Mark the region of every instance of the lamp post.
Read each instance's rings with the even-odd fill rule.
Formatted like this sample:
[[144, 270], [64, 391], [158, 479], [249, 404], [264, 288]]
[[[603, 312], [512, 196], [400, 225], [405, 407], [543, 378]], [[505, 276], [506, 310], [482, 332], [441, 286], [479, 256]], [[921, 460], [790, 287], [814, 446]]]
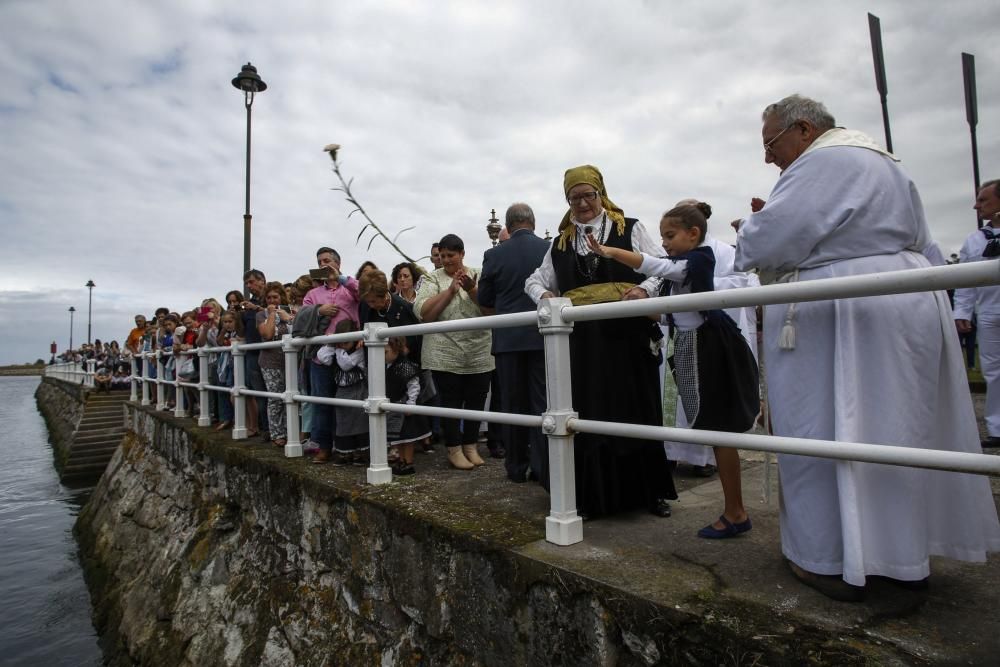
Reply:
[[[244, 92], [247, 123], [246, 140], [246, 175], [245, 198], [243, 271], [244, 275], [250, 268], [251, 226], [250, 199], [251, 131], [251, 109], [255, 93], [262, 92], [267, 89], [267, 85], [258, 74], [256, 68], [249, 62], [242, 67], [240, 73], [231, 81], [234, 87]], [[249, 298], [249, 294], [245, 295]]]
[[73, 320], [74, 314], [76, 310], [74, 306], [70, 306], [68, 310], [70, 314], [70, 332], [68, 352], [73, 350]]
[[493, 247], [497, 247], [498, 243], [499, 235], [501, 231], [501, 226], [498, 219], [496, 218], [495, 209], [491, 209], [491, 217], [486, 227], [487, 233], [491, 241]]
[[89, 346], [91, 342], [92, 302], [92, 289], [96, 286], [93, 280], [88, 280], [85, 286], [89, 289], [88, 304], [88, 318], [87, 341]]

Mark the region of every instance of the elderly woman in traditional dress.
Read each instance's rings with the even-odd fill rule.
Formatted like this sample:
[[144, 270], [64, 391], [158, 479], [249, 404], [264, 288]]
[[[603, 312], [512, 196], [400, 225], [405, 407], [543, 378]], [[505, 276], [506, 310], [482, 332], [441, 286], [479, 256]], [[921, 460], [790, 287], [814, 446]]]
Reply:
[[[600, 170], [586, 164], [566, 171], [563, 188], [569, 208], [560, 225], [558, 235], [539, 268], [526, 280], [525, 291], [535, 301], [559, 295], [569, 298], [577, 305], [648, 296], [660, 287], [657, 279], [645, 280], [631, 268], [590, 253], [585, 237], [591, 232], [601, 244], [662, 257], [663, 251], [637, 220], [625, 217], [622, 210], [609, 199]], [[640, 317], [576, 323], [570, 339], [573, 386], [573, 407], [583, 419], [662, 426], [662, 411], [657, 373], [659, 361], [650, 344], [660, 335], [657, 326], [648, 319]], [[663, 447], [653, 441], [589, 434], [576, 434], [574, 447], [577, 505], [582, 516], [590, 518], [643, 507], [659, 516], [670, 516], [669, 500], [677, 497]]]
[[[421, 354], [422, 367], [432, 370], [442, 407], [476, 410], [483, 410], [495, 361], [490, 352], [492, 339], [491, 330], [483, 330], [428, 334], [424, 338]], [[477, 299], [479, 270], [464, 265], [464, 242], [453, 233], [442, 238], [439, 244], [442, 267], [423, 277], [412, 310], [422, 322], [446, 321], [475, 317], [482, 315]], [[477, 446], [479, 421], [466, 419], [461, 430], [457, 419], [441, 418], [450, 465], [460, 470], [470, 470], [485, 463], [478, 453]]]

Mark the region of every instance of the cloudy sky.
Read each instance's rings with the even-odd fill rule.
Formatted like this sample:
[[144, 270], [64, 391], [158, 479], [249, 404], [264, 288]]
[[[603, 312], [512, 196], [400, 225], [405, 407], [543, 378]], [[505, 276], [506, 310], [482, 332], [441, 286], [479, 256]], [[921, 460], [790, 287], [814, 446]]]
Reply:
[[76, 306], [74, 344], [87, 339], [87, 280], [93, 279], [93, 337], [123, 340], [134, 314], [163, 305], [179, 311], [240, 286], [246, 125], [242, 96], [229, 82], [251, 60], [269, 86], [253, 103], [252, 265], [285, 282], [313, 267], [316, 247], [333, 245], [351, 272], [367, 257], [386, 268], [400, 261], [382, 242], [355, 244], [361, 223], [338, 191], [323, 145], [340, 143], [342, 168], [369, 214], [392, 234], [414, 225], [398, 242], [413, 257], [425, 256], [432, 241], [451, 231], [465, 238], [468, 265], [480, 265], [490, 212], [524, 200], [535, 208], [540, 233], [555, 229], [565, 209], [561, 184], [565, 168], [589, 162], [602, 168], [612, 199], [652, 229], [661, 213], [680, 198], [697, 197], [713, 204], [713, 231], [732, 242], [726, 221], [746, 213], [751, 196], [767, 196], [778, 172], [763, 162], [759, 116], [763, 106], [795, 91], [825, 101], [839, 123], [884, 138], [871, 60], [866, 11], [881, 16], [894, 149], [920, 189], [934, 236], [949, 254], [975, 226], [969, 131], [965, 118], [960, 53], [975, 54], [979, 87], [979, 151], [983, 179], [1000, 177], [1000, 48], [996, 40], [1000, 4], [989, 0], [807, 3], [771, 2], [292, 2], [0, 0], [0, 234], [0, 364], [47, 358], [52, 339], [64, 350], [69, 341], [69, 306]]

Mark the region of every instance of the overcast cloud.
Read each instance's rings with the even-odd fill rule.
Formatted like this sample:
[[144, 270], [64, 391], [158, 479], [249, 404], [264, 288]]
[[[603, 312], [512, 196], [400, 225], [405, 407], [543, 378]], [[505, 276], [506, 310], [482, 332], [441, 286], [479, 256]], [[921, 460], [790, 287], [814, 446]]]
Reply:
[[251, 60], [270, 87], [253, 103], [252, 265], [285, 282], [313, 267], [316, 247], [334, 245], [351, 273], [368, 257], [386, 269], [401, 260], [384, 243], [354, 245], [360, 224], [336, 186], [323, 145], [340, 142], [342, 168], [371, 217], [392, 233], [415, 224], [399, 243], [412, 256], [426, 256], [431, 242], [452, 231], [464, 237], [469, 265], [480, 266], [490, 211], [523, 200], [534, 206], [540, 234], [555, 229], [565, 209], [561, 186], [564, 169], [587, 162], [601, 167], [612, 199], [652, 229], [662, 212], [681, 198], [697, 197], [713, 205], [712, 232], [732, 243], [727, 221], [746, 213], [751, 196], [767, 196], [779, 172], [763, 162], [759, 115], [765, 105], [795, 91], [823, 100], [840, 123], [884, 140], [871, 60], [866, 11], [881, 16], [894, 149], [920, 190], [934, 236], [948, 255], [975, 226], [969, 132], [965, 119], [960, 52], [975, 54], [979, 87], [979, 151], [983, 179], [1000, 177], [1000, 49], [996, 41], [1000, 4], [984, 0], [941, 2], [454, 2], [91, 2], [6, 0], [0, 4], [0, 145], [4, 158], [0, 171], [0, 364], [48, 358], [48, 343], [69, 344], [69, 306], [76, 306], [74, 345], [87, 339], [87, 280], [93, 279], [93, 337], [123, 340], [134, 314], [163, 305], [179, 311], [240, 286], [244, 192], [245, 110], [230, 80]]

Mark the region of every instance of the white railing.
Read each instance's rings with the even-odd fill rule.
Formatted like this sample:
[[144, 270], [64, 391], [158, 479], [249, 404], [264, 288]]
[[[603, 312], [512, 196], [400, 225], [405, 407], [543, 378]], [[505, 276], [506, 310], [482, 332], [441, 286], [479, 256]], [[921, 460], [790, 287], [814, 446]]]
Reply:
[[[567, 298], [544, 299], [537, 311], [389, 328], [385, 323], [368, 323], [363, 331], [304, 339], [286, 336], [279, 341], [211, 348], [175, 353], [178, 359], [187, 353], [199, 355], [199, 382], [163, 379], [163, 355], [159, 352], [142, 353], [142, 359], [155, 359], [158, 377], [152, 379], [133, 361], [131, 398], [137, 401], [137, 386], [141, 386], [141, 405], [150, 405], [150, 384], [198, 389], [200, 406], [199, 426], [209, 425], [208, 391], [231, 394], [234, 405], [233, 439], [246, 439], [245, 397], [277, 398], [285, 402], [288, 432], [284, 453], [289, 457], [303, 456], [298, 426], [300, 403], [355, 407], [369, 414], [370, 462], [366, 477], [371, 484], [390, 483], [393, 474], [387, 464], [386, 413], [393, 412], [438, 416], [542, 428], [549, 441], [551, 507], [546, 522], [546, 539], [562, 546], [582, 541], [582, 521], [576, 511], [573, 445], [574, 433], [593, 433], [658, 441], [673, 440], [708, 445], [1000, 476], [1000, 457], [985, 455], [863, 443], [846, 443], [750, 434], [729, 433], [584, 420], [573, 411], [569, 337], [575, 322], [666, 313], [906, 293], [999, 284], [1000, 261], [929, 268], [583, 306], [573, 306]], [[389, 403], [385, 395], [384, 350], [388, 337], [469, 330], [506, 328], [536, 324], [544, 340], [548, 406], [541, 416]], [[298, 393], [298, 352], [305, 345], [364, 340], [367, 352], [368, 399], [352, 400], [308, 396]], [[280, 347], [285, 357], [285, 390], [282, 394], [247, 389], [243, 359], [247, 351]], [[234, 387], [208, 385], [208, 353], [231, 351], [234, 364]], [[184, 392], [177, 390], [174, 415], [185, 417]], [[164, 391], [158, 391], [157, 409], [166, 409]]]
[[43, 372], [44, 376], [56, 378], [75, 384], [82, 385], [88, 387], [94, 387], [94, 382], [93, 378], [95, 373], [96, 363], [95, 359], [89, 359], [78, 362], [65, 362], [46, 366]]

